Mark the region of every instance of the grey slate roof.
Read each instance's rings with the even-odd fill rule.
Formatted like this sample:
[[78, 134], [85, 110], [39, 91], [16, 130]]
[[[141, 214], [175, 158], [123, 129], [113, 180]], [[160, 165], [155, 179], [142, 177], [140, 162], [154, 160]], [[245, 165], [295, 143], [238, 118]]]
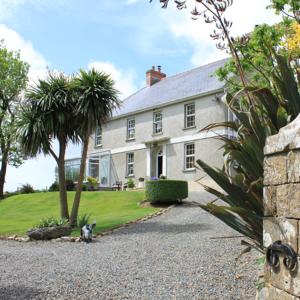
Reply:
[[225, 64], [227, 58], [219, 61], [212, 63], [172, 76], [166, 78], [150, 87], [145, 87], [135, 93], [124, 100], [122, 106], [113, 115], [114, 118], [125, 114], [129, 114], [138, 111], [152, 108], [159, 106], [178, 100], [194, 96], [211, 92], [220, 89], [224, 87], [224, 83], [218, 81], [216, 77], [212, 76], [217, 69]]

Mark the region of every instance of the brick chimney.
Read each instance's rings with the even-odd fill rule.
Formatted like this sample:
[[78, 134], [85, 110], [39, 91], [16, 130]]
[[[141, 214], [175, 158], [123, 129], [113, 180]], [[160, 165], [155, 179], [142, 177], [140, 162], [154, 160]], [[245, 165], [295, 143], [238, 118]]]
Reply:
[[161, 70], [161, 66], [158, 66], [156, 71], [155, 69], [155, 66], [152, 66], [152, 69], [147, 71], [146, 74], [146, 80], [147, 86], [151, 86], [156, 83], [160, 81], [166, 77], [166, 74], [162, 73]]

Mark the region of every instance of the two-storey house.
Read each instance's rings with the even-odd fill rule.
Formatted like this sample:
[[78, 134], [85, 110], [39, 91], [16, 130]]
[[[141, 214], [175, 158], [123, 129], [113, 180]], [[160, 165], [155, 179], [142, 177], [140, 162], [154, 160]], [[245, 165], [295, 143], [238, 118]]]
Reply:
[[165, 176], [169, 179], [178, 179], [194, 181], [204, 174], [194, 166], [196, 161], [199, 157], [210, 165], [221, 166], [222, 162], [222, 154], [219, 150], [221, 143], [209, 137], [225, 132], [217, 131], [208, 133], [199, 131], [210, 123], [228, 120], [228, 110], [221, 100], [224, 93], [224, 84], [218, 81], [214, 74], [217, 69], [224, 64], [225, 60], [221, 60], [183, 73], [168, 77], [161, 70], [160, 66], [146, 72], [146, 86], [132, 95], [125, 99], [120, 109], [116, 111], [108, 122], [96, 131], [90, 138], [88, 154], [87, 175], [99, 178], [100, 187], [110, 187], [118, 181], [126, 182], [131, 177], [136, 183], [140, 177], [146, 178]]

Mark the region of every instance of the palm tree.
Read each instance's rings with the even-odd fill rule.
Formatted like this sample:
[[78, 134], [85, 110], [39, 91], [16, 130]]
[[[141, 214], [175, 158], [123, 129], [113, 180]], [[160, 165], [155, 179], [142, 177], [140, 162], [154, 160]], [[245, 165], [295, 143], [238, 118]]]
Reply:
[[[26, 101], [22, 108], [21, 117], [19, 121], [19, 125], [18, 134], [22, 147], [27, 155], [33, 157], [41, 153], [48, 155], [52, 155], [56, 162], [58, 167], [59, 190], [60, 196], [60, 210], [62, 218], [69, 218], [65, 174], [65, 158], [66, 148], [69, 141], [75, 142], [79, 142], [75, 134], [74, 119], [75, 106], [71, 95], [71, 91], [69, 87], [70, 79], [62, 73], [49, 73], [46, 79], [40, 79], [36, 85], [29, 88], [26, 93]], [[56, 139], [59, 144], [59, 150], [57, 155], [53, 149], [53, 143]]]
[[115, 108], [119, 107], [120, 103], [118, 99], [118, 92], [114, 87], [114, 81], [106, 74], [93, 69], [88, 71], [80, 70], [78, 76], [73, 79], [71, 85], [73, 91], [76, 104], [76, 123], [78, 126], [78, 135], [83, 143], [81, 162], [78, 182], [69, 223], [72, 226], [76, 226], [81, 195], [82, 185], [85, 173], [87, 155], [89, 139], [90, 135], [95, 131], [96, 127], [106, 122], [109, 117], [111, 117], [112, 113]]

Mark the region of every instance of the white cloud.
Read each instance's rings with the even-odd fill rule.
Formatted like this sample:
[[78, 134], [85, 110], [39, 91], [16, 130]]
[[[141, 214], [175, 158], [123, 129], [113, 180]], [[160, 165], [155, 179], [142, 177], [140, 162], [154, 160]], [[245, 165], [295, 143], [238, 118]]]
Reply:
[[[161, 15], [165, 22], [168, 29], [176, 38], [185, 39], [189, 42], [193, 49], [193, 54], [191, 58], [191, 63], [196, 66], [222, 58], [226, 56], [226, 52], [216, 49], [214, 42], [209, 36], [214, 28], [214, 24], [206, 24], [201, 17], [196, 21], [191, 19], [190, 12], [195, 5], [195, 0], [186, 2], [189, 4], [188, 9], [179, 11], [170, 3], [168, 10], [164, 11]], [[250, 2], [247, 0], [234, 1], [233, 6], [227, 9], [226, 17], [233, 22], [232, 33], [234, 35], [241, 35], [250, 32], [256, 24], [266, 23], [271, 24], [280, 20], [280, 17], [276, 16], [273, 11], [265, 9], [269, 2], [269, 0], [253, 0]], [[201, 5], [199, 5], [199, 10], [200, 12]]]
[[88, 65], [88, 69], [94, 68], [97, 70], [102, 71], [106, 73], [111, 75], [112, 79], [114, 80], [116, 84], [116, 88], [121, 92], [121, 98], [123, 99], [135, 92], [138, 88], [135, 83], [136, 73], [132, 70], [123, 70], [119, 69], [111, 63], [109, 62], [95, 61], [91, 61]]
[[0, 3], [0, 20], [2, 21], [11, 18], [14, 14], [14, 12], [26, 1], [24, 0], [1, 0]]
[[4, 44], [9, 50], [20, 51], [20, 55], [22, 60], [30, 64], [29, 77], [31, 82], [37, 80], [37, 78], [42, 77], [46, 74], [46, 71], [48, 63], [46, 59], [36, 50], [34, 48], [31, 42], [24, 39], [15, 31], [0, 23], [0, 40], [4, 38]]

